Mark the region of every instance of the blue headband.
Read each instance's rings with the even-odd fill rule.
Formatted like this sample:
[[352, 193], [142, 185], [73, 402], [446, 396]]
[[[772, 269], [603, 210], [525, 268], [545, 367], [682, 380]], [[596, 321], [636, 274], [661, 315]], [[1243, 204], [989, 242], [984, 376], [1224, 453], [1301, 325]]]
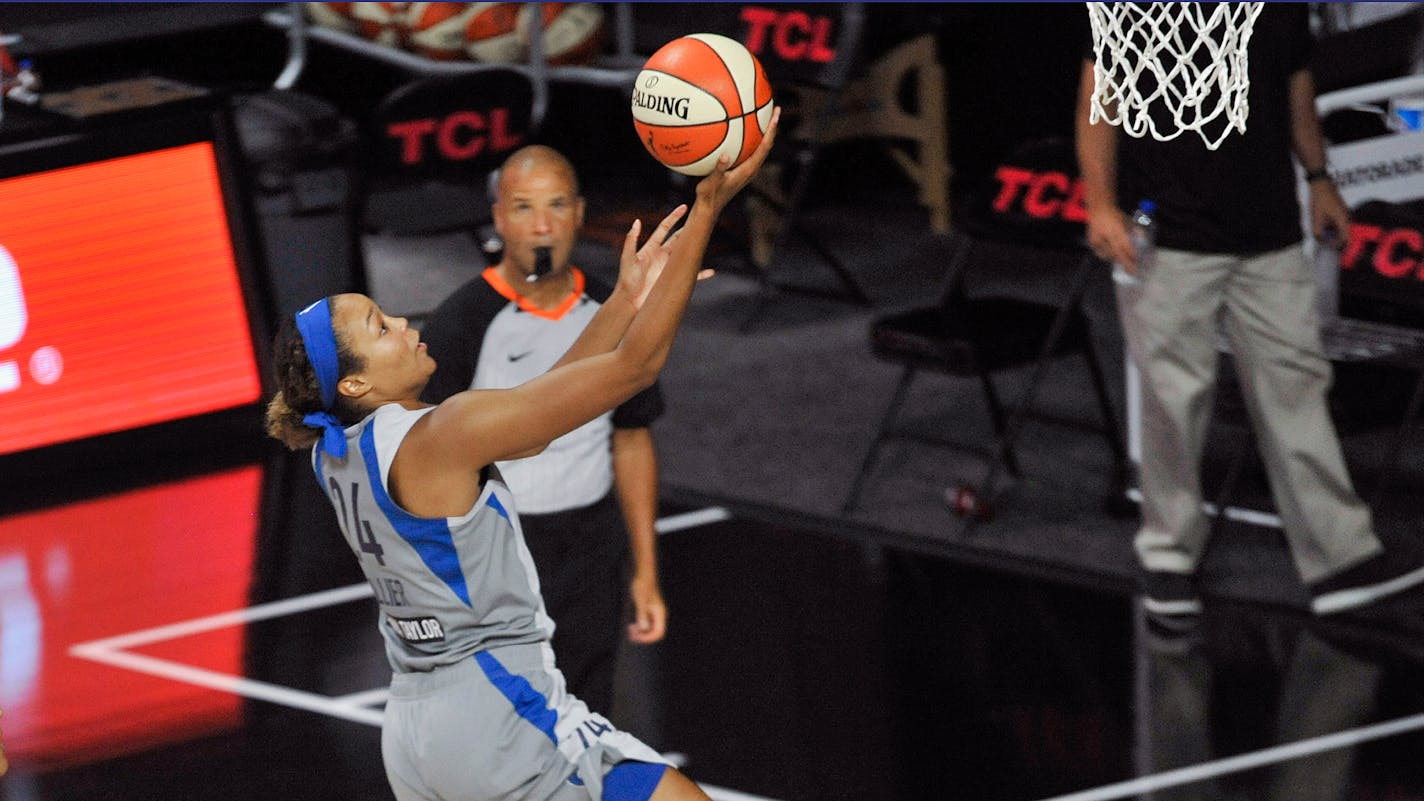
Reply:
[[304, 424], [323, 429], [322, 446], [338, 459], [346, 456], [346, 440], [343, 426], [330, 412], [336, 397], [336, 386], [340, 376], [337, 348], [328, 299], [322, 298], [297, 313], [295, 321], [308, 357], [318, 380], [323, 407], [323, 411], [307, 414], [303, 419]]

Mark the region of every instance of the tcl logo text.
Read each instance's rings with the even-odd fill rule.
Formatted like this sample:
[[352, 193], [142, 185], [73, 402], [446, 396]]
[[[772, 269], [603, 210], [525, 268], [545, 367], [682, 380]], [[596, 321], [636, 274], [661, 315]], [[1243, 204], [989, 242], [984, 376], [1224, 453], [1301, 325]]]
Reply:
[[1059, 171], [1037, 171], [1021, 167], [1002, 166], [994, 173], [1001, 187], [993, 202], [993, 211], [1003, 214], [1019, 210], [1031, 217], [1042, 219], [1058, 219], [1075, 223], [1085, 223], [1087, 219], [1082, 180]]
[[506, 108], [496, 108], [485, 112], [470, 110], [456, 111], [442, 118], [427, 118], [393, 122], [386, 127], [387, 135], [398, 142], [400, 150], [400, 162], [411, 165], [424, 164], [430, 157], [431, 149], [427, 146], [433, 143], [435, 154], [447, 161], [461, 161], [474, 158], [487, 151], [496, 153], [511, 150], [524, 140], [523, 133], [511, 130], [511, 111]]
[[806, 61], [825, 63], [834, 60], [835, 51], [830, 42], [833, 19], [829, 17], [812, 15], [800, 10], [780, 11], [764, 7], [748, 6], [741, 9], [741, 20], [750, 26], [744, 44], [755, 55], [767, 54], [767, 45], [770, 44], [770, 53], [784, 61]]
[[1393, 279], [1403, 279], [1411, 276], [1418, 280], [1424, 280], [1424, 232], [1411, 228], [1391, 228], [1365, 223], [1355, 222], [1350, 225], [1350, 236], [1340, 256], [1340, 267], [1344, 270], [1360, 269], [1367, 266], [1383, 277]]

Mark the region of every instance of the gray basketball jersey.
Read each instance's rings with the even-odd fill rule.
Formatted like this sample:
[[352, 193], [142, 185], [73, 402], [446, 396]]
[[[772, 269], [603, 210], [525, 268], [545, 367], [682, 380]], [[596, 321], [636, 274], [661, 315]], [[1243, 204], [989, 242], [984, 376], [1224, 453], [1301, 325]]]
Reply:
[[333, 503], [343, 535], [357, 557], [379, 603], [379, 623], [390, 664], [395, 672], [425, 671], [460, 660], [493, 647], [547, 641], [553, 633], [553, 622], [544, 611], [535, 566], [527, 549], [509, 489], [491, 466], [479, 498], [465, 515], [448, 518], [422, 518], [401, 509], [388, 494], [388, 477], [393, 457], [411, 426], [434, 407], [412, 411], [389, 403], [346, 430], [348, 456], [342, 461], [315, 447], [312, 460], [320, 484]]

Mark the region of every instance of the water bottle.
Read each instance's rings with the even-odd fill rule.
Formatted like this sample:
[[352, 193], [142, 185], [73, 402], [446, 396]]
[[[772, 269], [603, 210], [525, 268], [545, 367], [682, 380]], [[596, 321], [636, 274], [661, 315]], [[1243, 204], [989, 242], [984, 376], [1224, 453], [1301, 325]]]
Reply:
[[1149, 200], [1142, 200], [1132, 215], [1132, 223], [1130, 231], [1130, 238], [1136, 254], [1138, 271], [1149, 268], [1155, 255], [1156, 230], [1154, 217], [1156, 204]]
[[1142, 200], [1130, 216], [1128, 231], [1129, 239], [1136, 256], [1137, 273], [1129, 273], [1121, 263], [1113, 263], [1113, 281], [1122, 286], [1133, 286], [1139, 283], [1140, 272], [1147, 267], [1153, 256], [1155, 245], [1155, 224], [1154, 220], [1155, 204], [1148, 200]]
[[1155, 212], [1155, 204], [1149, 200], [1142, 200], [1130, 216], [1129, 237], [1136, 256], [1136, 274], [1129, 274], [1118, 264], [1115, 276], [1119, 283], [1134, 284], [1138, 282], [1143, 271], [1149, 269], [1155, 256], [1155, 245], [1156, 233], [1154, 216]]
[[31, 60], [23, 60], [18, 63], [18, 70], [13, 79], [11, 85], [6, 92], [6, 98], [30, 105], [36, 105], [39, 101], [40, 78], [35, 69]]
[[1329, 321], [1338, 316], [1339, 302], [1340, 246], [1338, 235], [1333, 229], [1327, 229], [1314, 245], [1314, 263], [1317, 291], [1317, 309], [1322, 320]]

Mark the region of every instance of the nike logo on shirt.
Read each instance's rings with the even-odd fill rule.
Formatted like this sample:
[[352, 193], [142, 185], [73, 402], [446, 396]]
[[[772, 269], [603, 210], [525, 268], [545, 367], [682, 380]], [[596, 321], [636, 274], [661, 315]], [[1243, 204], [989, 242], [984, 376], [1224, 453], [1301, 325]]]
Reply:
[[524, 352], [516, 354], [508, 354], [507, 358], [509, 362], [516, 362], [530, 355], [535, 351], [529, 350]]

